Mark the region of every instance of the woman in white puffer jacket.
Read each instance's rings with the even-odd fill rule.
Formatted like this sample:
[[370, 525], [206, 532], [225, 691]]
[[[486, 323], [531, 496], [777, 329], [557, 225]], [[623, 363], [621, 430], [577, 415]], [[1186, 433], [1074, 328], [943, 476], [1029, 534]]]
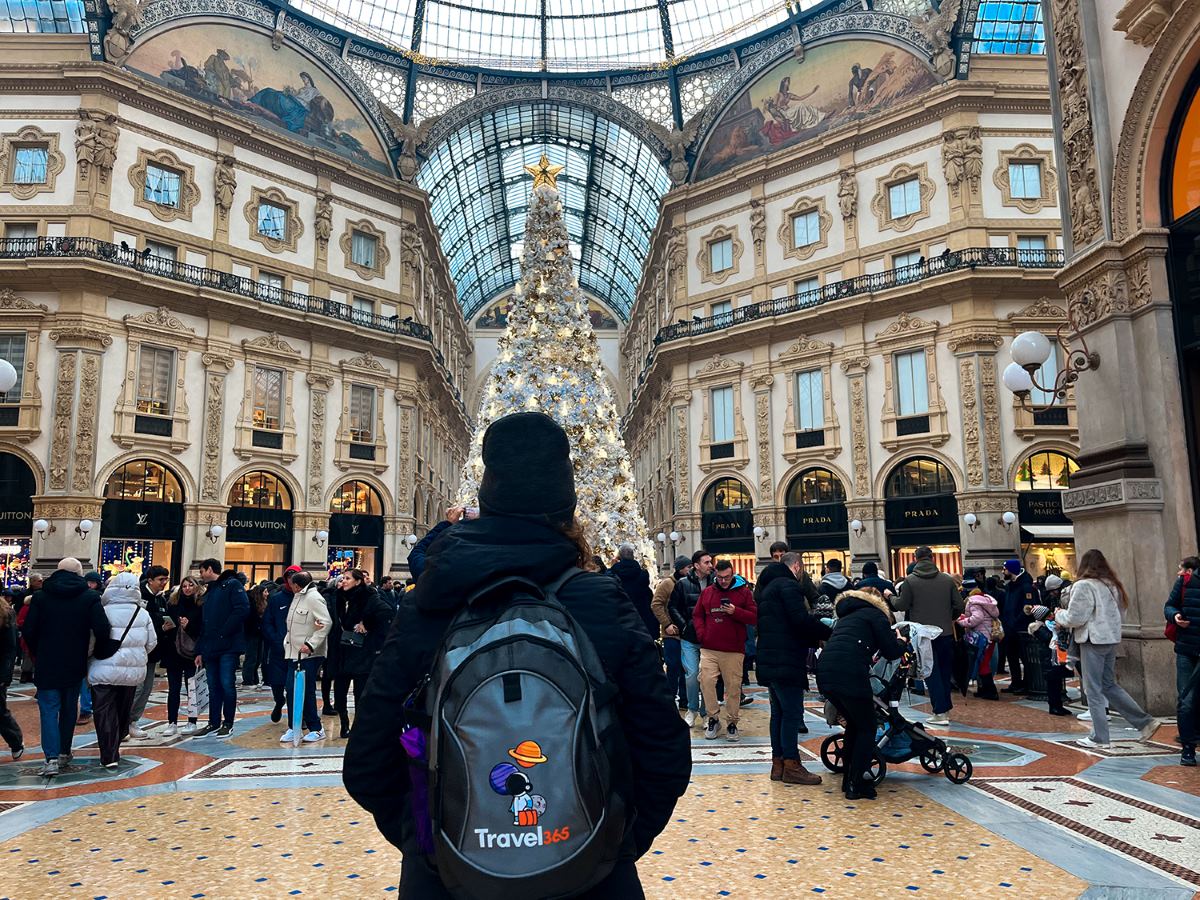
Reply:
[[93, 714], [102, 764], [111, 771], [118, 767], [120, 741], [128, 732], [133, 701], [137, 688], [145, 678], [149, 654], [156, 646], [157, 640], [151, 617], [141, 605], [141, 593], [137, 576], [131, 572], [124, 572], [113, 578], [105, 588], [102, 598], [104, 609], [111, 626], [111, 639], [120, 642], [120, 648], [109, 658], [90, 660], [88, 678], [93, 694]]

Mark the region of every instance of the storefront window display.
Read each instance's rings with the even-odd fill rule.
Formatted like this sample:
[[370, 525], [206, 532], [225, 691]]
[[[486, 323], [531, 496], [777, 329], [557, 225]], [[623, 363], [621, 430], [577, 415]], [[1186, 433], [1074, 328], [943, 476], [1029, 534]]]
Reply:
[[0, 586], [18, 588], [26, 586], [30, 572], [30, 557], [33, 516], [33, 497], [37, 492], [34, 474], [24, 460], [14, 454], [0, 452], [0, 566], [4, 567], [0, 575]]
[[1018, 513], [1021, 530], [1021, 552], [1024, 566], [1035, 578], [1052, 574], [1074, 578], [1076, 558], [1073, 524], [1062, 510], [1062, 494], [1071, 486], [1071, 477], [1079, 469], [1076, 461], [1068, 455], [1055, 451], [1041, 451], [1033, 454], [1018, 466], [1014, 487], [1018, 494]]
[[291, 495], [282, 479], [267, 471], [253, 471], [241, 476], [230, 492], [226, 539], [226, 566], [245, 573], [252, 583], [278, 578], [290, 563], [293, 528]]
[[845, 489], [841, 479], [829, 469], [816, 468], [803, 471], [792, 481], [787, 494], [786, 522], [787, 540], [790, 547], [801, 552], [805, 567], [814, 579], [819, 579], [823, 573], [825, 563], [832, 559], [839, 559], [845, 571], [849, 564], [849, 536]]
[[101, 571], [108, 577], [127, 571], [139, 575], [151, 565], [162, 565], [170, 570], [173, 584], [180, 578], [184, 513], [184, 496], [178, 476], [163, 465], [150, 460], [133, 460], [121, 466], [110, 476], [105, 489], [105, 501], [102, 512], [100, 556]]
[[702, 504], [702, 534], [703, 546], [717, 557], [725, 555], [732, 559], [745, 556], [749, 559], [748, 570], [753, 576], [755, 547], [752, 502], [749, 492], [745, 485], [736, 478], [722, 478], [715, 482], [705, 493]]
[[331, 502], [328, 554], [330, 578], [347, 568], [360, 568], [371, 573], [377, 581], [382, 575], [384, 530], [383, 523], [383, 505], [379, 494], [365, 482], [353, 480], [344, 483], [335, 494]]
[[888, 477], [885, 487], [885, 523], [891, 559], [890, 577], [897, 579], [904, 577], [918, 547], [929, 546], [934, 554], [934, 561], [942, 571], [961, 574], [963, 569], [955, 479], [949, 469], [937, 460], [926, 458], [914, 458], [899, 464]]

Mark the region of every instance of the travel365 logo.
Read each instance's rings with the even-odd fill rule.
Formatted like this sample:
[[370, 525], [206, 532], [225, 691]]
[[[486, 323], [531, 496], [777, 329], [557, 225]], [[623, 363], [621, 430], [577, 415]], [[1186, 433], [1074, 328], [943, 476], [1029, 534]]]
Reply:
[[509, 806], [513, 826], [535, 830], [498, 833], [486, 828], [474, 829], [481, 848], [511, 848], [547, 845], [570, 839], [570, 827], [547, 830], [541, 821], [548, 808], [545, 796], [534, 793], [534, 785], [527, 772], [550, 761], [543, 753], [538, 742], [526, 739], [507, 751], [513, 762], [502, 762], [493, 767], [489, 775], [489, 783], [496, 794], [510, 798]]

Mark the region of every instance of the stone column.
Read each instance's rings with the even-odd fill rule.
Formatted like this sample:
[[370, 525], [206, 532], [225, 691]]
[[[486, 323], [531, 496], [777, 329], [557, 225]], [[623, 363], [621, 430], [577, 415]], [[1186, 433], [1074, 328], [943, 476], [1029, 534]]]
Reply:
[[855, 571], [861, 571], [861, 565], [867, 561], [882, 562], [882, 549], [886, 546], [882, 504], [874, 502], [870, 463], [870, 449], [869, 416], [866, 395], [866, 373], [870, 365], [870, 358], [864, 354], [848, 356], [840, 365], [848, 380], [850, 402], [851, 502], [847, 504], [848, 519], [852, 523], [856, 518], [864, 524], [862, 532], [856, 535], [852, 528], [849, 535], [852, 558], [851, 564]]
[[403, 539], [414, 532], [416, 523], [413, 512], [414, 478], [414, 453], [413, 428], [416, 417], [416, 384], [403, 385], [394, 393], [398, 409], [398, 430], [395, 493], [397, 514], [388, 524], [386, 532], [392, 539], [386, 557], [389, 561], [389, 573], [395, 578], [403, 579], [410, 576], [408, 561], [410, 549]]
[[219, 503], [186, 503], [184, 514], [184, 526], [181, 559], [192, 561], [188, 565], [188, 573], [198, 575], [200, 562], [209, 558], [214, 558], [224, 562], [226, 536], [224, 532], [214, 541], [210, 536], [210, 530], [215, 524], [223, 529], [227, 529], [229, 507]]
[[[79, 320], [57, 325], [50, 330], [50, 338], [57, 346], [55, 390], [50, 439], [50, 452], [46, 494], [35, 499], [34, 517], [46, 519], [51, 527], [44, 536], [34, 536], [35, 568], [52, 568], [64, 556], [76, 556], [87, 569], [98, 562], [102, 501], [96, 497], [95, 472], [99, 408], [99, 391], [103, 354], [113, 339], [94, 323]], [[76, 532], [80, 519], [89, 519], [94, 523], [91, 531], [84, 536]]]
[[328, 541], [319, 542], [315, 539], [320, 531], [328, 532], [330, 521], [329, 512], [309, 512], [294, 515], [293, 558], [294, 564], [299, 565], [316, 580], [326, 579], [328, 575]]

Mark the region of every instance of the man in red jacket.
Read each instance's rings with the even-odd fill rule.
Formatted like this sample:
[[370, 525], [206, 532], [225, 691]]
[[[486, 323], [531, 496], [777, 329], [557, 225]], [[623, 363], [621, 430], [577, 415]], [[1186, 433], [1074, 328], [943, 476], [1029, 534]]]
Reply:
[[737, 725], [740, 708], [737, 698], [736, 687], [741, 684], [747, 627], [757, 623], [757, 609], [751, 590], [744, 580], [736, 577], [730, 560], [722, 560], [716, 564], [715, 582], [703, 591], [693, 611], [693, 620], [700, 647], [700, 680], [705, 708], [710, 712], [704, 736], [711, 740], [717, 737], [720, 725], [717, 713], [716, 685], [718, 676], [723, 679], [726, 695], [727, 740], [736, 742], [739, 738]]

